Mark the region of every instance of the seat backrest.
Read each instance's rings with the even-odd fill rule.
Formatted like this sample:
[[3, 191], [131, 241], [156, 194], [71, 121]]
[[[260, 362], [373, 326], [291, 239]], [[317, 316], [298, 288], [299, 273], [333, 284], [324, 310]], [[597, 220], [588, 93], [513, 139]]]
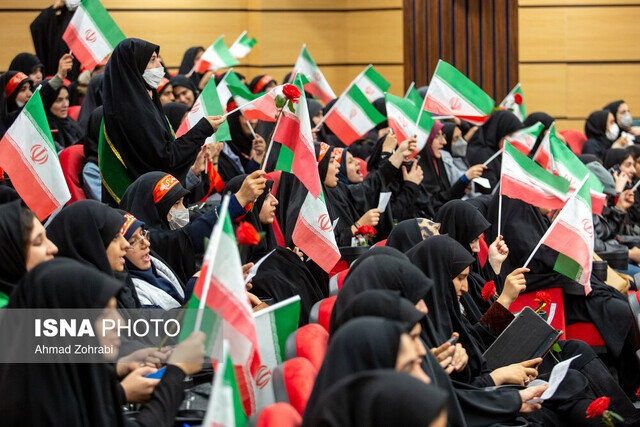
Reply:
[[329, 332], [329, 327], [331, 315], [332, 310], [338, 295], [334, 295], [319, 301], [315, 303], [312, 307], [310, 312], [309, 319], [310, 323], [317, 323], [324, 327], [327, 332]]
[[360, 165], [360, 170], [363, 176], [364, 177], [366, 177], [368, 175], [368, 171], [367, 166], [368, 166], [366, 161], [360, 158], [356, 157], [355, 159], [359, 161]]
[[329, 335], [327, 331], [320, 325], [315, 323], [311, 323], [299, 328], [287, 337], [285, 345], [285, 351], [287, 359], [292, 359], [296, 357], [303, 357], [310, 361], [315, 368], [319, 370], [327, 350]]
[[297, 357], [285, 362], [274, 369], [272, 378], [275, 397], [277, 402], [283, 402], [291, 404], [302, 417], [308, 400], [311, 394], [318, 371], [307, 358]]
[[337, 295], [342, 286], [345, 278], [349, 271], [348, 268], [340, 272], [331, 276], [329, 283], [329, 290], [330, 296]]
[[84, 149], [83, 145], [79, 144], [65, 148], [59, 155], [59, 160], [64, 177], [72, 197], [68, 203], [70, 204], [76, 201], [86, 199], [86, 196], [82, 187], [81, 181], [81, 177], [84, 160]]
[[78, 119], [81, 107], [80, 105], [75, 105], [77, 106], [72, 106], [68, 107], [68, 114], [73, 120], [77, 121]]
[[[563, 289], [558, 287], [545, 289], [543, 290], [548, 293], [551, 299], [551, 304], [542, 309], [547, 312], [548, 318], [552, 320], [548, 323], [554, 328], [566, 332], [566, 326], [565, 321]], [[527, 306], [534, 310], [537, 310], [539, 304], [535, 301], [536, 295], [536, 291], [533, 291], [520, 294], [517, 299], [513, 302], [509, 308], [510, 312], [514, 313], [518, 312]], [[560, 339], [566, 339], [566, 333], [563, 333]]]
[[564, 130], [559, 133], [564, 137], [572, 151], [577, 155], [582, 154], [583, 147], [585, 142], [586, 142], [587, 138], [583, 133], [573, 129]]
[[279, 402], [268, 406], [263, 409], [258, 413], [251, 417], [247, 426], [264, 427], [271, 427], [275, 426], [282, 427], [299, 427], [302, 423], [302, 417], [289, 403]]

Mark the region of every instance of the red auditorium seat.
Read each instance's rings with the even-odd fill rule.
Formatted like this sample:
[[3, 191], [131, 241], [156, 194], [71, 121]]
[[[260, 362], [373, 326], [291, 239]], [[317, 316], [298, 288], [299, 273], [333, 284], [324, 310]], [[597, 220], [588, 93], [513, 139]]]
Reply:
[[86, 196], [82, 187], [80, 177], [82, 172], [84, 157], [84, 146], [79, 144], [65, 148], [59, 155], [59, 159], [65, 180], [71, 194], [71, 198], [68, 204], [70, 204], [76, 201], [86, 199]]
[[374, 246], [386, 246], [387, 239], [383, 239], [385, 240], [382, 240], [376, 243]]
[[355, 157], [359, 162], [360, 164], [360, 170], [364, 178], [365, 177], [368, 175], [367, 165], [367, 162], [361, 158]]
[[349, 268], [349, 264], [346, 260], [342, 259], [336, 263], [336, 264], [331, 271], [329, 275], [332, 276], [344, 270]]
[[68, 114], [73, 120], [77, 121], [79, 116], [79, 114], [81, 107], [80, 105], [75, 105], [77, 106], [72, 106], [68, 107]]
[[310, 323], [298, 329], [289, 335], [285, 344], [285, 352], [287, 359], [292, 359], [296, 357], [303, 357], [310, 361], [315, 368], [319, 370], [327, 350], [329, 335], [327, 331], [320, 325], [316, 323]]
[[576, 130], [569, 129], [559, 132], [566, 140], [568, 145], [574, 153], [574, 154], [578, 155], [582, 154], [583, 147], [585, 142], [587, 138], [584, 134]]
[[279, 402], [268, 406], [252, 417], [249, 423], [249, 425], [257, 427], [271, 427], [275, 426], [282, 427], [299, 427], [302, 423], [302, 417], [296, 410], [294, 407], [287, 403]]
[[317, 375], [318, 371], [307, 358], [298, 357], [289, 360], [274, 368], [272, 378], [276, 401], [288, 403], [295, 408], [302, 417], [308, 400], [312, 391], [315, 379]]
[[329, 332], [329, 328], [331, 313], [338, 295], [326, 298], [315, 303], [310, 312], [309, 318], [311, 323], [317, 323], [324, 327], [327, 332]]
[[343, 284], [345, 278], [349, 271], [348, 268], [338, 273], [331, 276], [329, 283], [329, 292], [331, 296], [337, 295]]

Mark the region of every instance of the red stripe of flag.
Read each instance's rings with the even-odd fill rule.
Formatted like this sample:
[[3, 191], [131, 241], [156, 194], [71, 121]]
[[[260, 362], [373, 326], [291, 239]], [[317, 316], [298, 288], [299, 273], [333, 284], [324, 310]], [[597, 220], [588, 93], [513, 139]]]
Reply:
[[344, 144], [348, 145], [361, 138], [361, 135], [357, 134], [354, 129], [350, 126], [349, 121], [342, 116], [335, 107], [325, 118], [325, 123]]
[[91, 69], [98, 65], [99, 63], [85, 44], [83, 38], [77, 33], [76, 28], [69, 24], [62, 37], [68, 46], [73, 52], [73, 54], [84, 67], [88, 69]]

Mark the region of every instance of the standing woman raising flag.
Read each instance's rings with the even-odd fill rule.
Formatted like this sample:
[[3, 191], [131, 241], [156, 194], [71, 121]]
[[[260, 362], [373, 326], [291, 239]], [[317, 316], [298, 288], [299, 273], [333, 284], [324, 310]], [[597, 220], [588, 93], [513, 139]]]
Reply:
[[161, 170], [171, 174], [180, 180], [184, 179], [206, 138], [212, 135], [225, 120], [219, 116], [210, 116], [203, 118], [184, 135], [176, 139], [163, 112], [156, 89], [165, 73], [158, 56], [159, 46], [140, 39], [130, 38], [124, 40], [117, 45], [106, 66], [103, 89], [104, 107], [104, 124], [100, 137], [99, 162], [103, 185], [103, 201], [119, 202], [129, 184], [146, 172]]

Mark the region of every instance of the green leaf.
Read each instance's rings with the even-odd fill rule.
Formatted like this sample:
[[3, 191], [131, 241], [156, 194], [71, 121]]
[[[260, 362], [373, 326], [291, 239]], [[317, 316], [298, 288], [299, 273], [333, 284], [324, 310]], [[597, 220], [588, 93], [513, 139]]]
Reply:
[[625, 420], [621, 416], [614, 412], [610, 411], [608, 411], [610, 416], [613, 418], [614, 418], [619, 421], [623, 422]]
[[561, 352], [561, 348], [559, 344], [557, 343], [555, 343], [552, 347], [551, 349], [555, 352], [559, 353]]
[[266, 237], [266, 232], [264, 231], [260, 231], [262, 232], [258, 232], [259, 237], [260, 235], [260, 240], [264, 239], [265, 235]]
[[295, 109], [292, 101], [290, 100], [289, 100], [287, 105], [288, 105], [289, 110], [293, 113], [295, 113]]
[[204, 252], [206, 253], [207, 248], [209, 243], [209, 239], [210, 238], [206, 237], [204, 239]]
[[286, 98], [283, 96], [279, 94], [278, 94], [275, 99], [275, 102], [276, 108], [280, 109], [284, 107], [286, 103]]

